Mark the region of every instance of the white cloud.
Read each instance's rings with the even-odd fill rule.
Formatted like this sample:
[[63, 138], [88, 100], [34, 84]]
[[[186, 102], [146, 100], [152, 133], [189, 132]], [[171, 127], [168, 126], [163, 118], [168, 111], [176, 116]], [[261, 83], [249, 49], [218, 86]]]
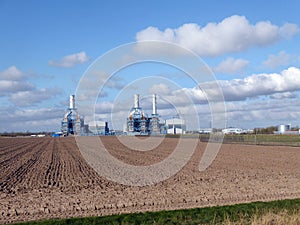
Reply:
[[149, 94], [153, 94], [156, 93], [154, 94], [164, 95], [168, 95], [172, 92], [171, 91], [170, 87], [163, 83], [158, 83], [160, 84], [155, 84], [150, 88], [149, 88], [148, 92]]
[[244, 68], [248, 66], [249, 62], [249, 61], [242, 59], [235, 59], [231, 57], [228, 58], [224, 60], [213, 70], [217, 73], [219, 73], [234, 74], [242, 72]]
[[271, 69], [275, 69], [279, 67], [280, 66], [285, 66], [289, 65], [289, 64], [291, 60], [291, 55], [290, 55], [283, 51], [281, 51], [277, 54], [273, 54], [269, 55], [268, 59], [265, 61], [263, 63], [264, 66]]
[[37, 103], [41, 103], [41, 102], [49, 99], [60, 94], [61, 94], [62, 91], [60, 89], [56, 88], [51, 89], [45, 88], [41, 88], [43, 89], [36, 90], [24, 91], [20, 91], [16, 93], [13, 93], [10, 97], [11, 102], [12, 102], [17, 106], [22, 107], [26, 107], [35, 105]]
[[270, 96], [271, 99], [288, 99], [295, 98], [298, 96], [294, 93], [290, 92], [284, 92], [282, 93], [276, 93]]
[[0, 110], [0, 120], [2, 124], [0, 128], [0, 132], [9, 131], [28, 131], [26, 130], [35, 131], [54, 131], [60, 129], [60, 122], [64, 114], [64, 109], [58, 108], [50, 108], [28, 109], [21, 109], [23, 110], [12, 108], [5, 108], [1, 107]]
[[0, 96], [7, 96], [11, 94], [11, 93], [15, 93], [21, 91], [29, 91], [34, 89], [36, 87], [31, 83], [27, 82], [25, 79], [27, 78], [25, 74], [14, 66], [12, 66], [1, 72], [0, 73]]
[[108, 90], [106, 89], [120, 89], [124, 88], [123, 79], [117, 76], [110, 76], [110, 74], [108, 74], [102, 71], [93, 70], [92, 72], [89, 72], [79, 81], [77, 91], [77, 99], [81, 101], [84, 101], [91, 100], [91, 98], [96, 98], [99, 94], [99, 97], [105, 97], [109, 94], [107, 94]]
[[25, 107], [31, 106], [41, 102], [59, 94], [62, 93], [62, 90], [57, 88], [47, 88], [37, 89], [33, 83], [27, 81], [28, 77], [25, 73], [18, 69], [14, 66], [12, 66], [7, 69], [1, 72], [0, 73], [0, 97], [4, 97], [8, 99], [14, 106]]
[[26, 82], [15, 81], [1, 80], [0, 81], [0, 96], [5, 96], [11, 93], [15, 93], [21, 91], [25, 91], [32, 90], [34, 87], [34, 85], [30, 83]]
[[267, 96], [273, 99], [294, 98], [296, 95], [292, 92], [300, 91], [300, 69], [293, 67], [291, 67], [279, 73], [274, 73], [268, 74], [264, 73], [251, 75], [242, 79], [224, 80], [217, 80], [218, 87], [214, 81], [214, 83], [208, 82], [201, 83], [200, 88], [195, 87], [193, 88], [183, 88], [164, 94], [164, 98], [179, 105], [185, 105], [187, 102], [187, 96], [196, 104], [206, 104], [208, 100], [215, 100], [220, 99], [219, 96], [214, 96], [221, 93], [215, 89], [219, 87], [222, 91], [226, 101], [243, 101], [248, 99], [257, 98], [261, 96]]
[[51, 60], [47, 63], [51, 66], [63, 67], [67, 68], [77, 66], [75, 65], [83, 64], [91, 59], [90, 58], [90, 57], [86, 55], [86, 54], [83, 50], [82, 52], [76, 53], [69, 55], [63, 57], [62, 59], [58, 60]]
[[[268, 96], [277, 93], [287, 92], [300, 91], [300, 69], [293, 67], [291, 67], [286, 70], [283, 70], [280, 74], [276, 73], [268, 74], [255, 74], [251, 76], [247, 77], [243, 79], [237, 79], [226, 81], [219, 81], [219, 85], [223, 91], [224, 96], [227, 101], [235, 101], [244, 100], [248, 98], [256, 97], [261, 96]], [[206, 85], [210, 84], [203, 84]]]
[[10, 67], [5, 70], [1, 72], [0, 73], [0, 80], [12, 80], [16, 81], [17, 80], [21, 80], [25, 78], [26, 77], [24, 73], [21, 71], [15, 66], [12, 66]]
[[237, 102], [226, 102], [227, 114], [228, 122], [228, 126], [236, 126], [244, 128], [249, 128], [271, 126], [271, 125], [275, 126], [280, 124], [291, 123], [295, 126], [299, 125], [300, 107], [300, 103], [299, 99], [296, 98], [287, 100], [288, 99], [271, 99], [267, 101], [265, 100], [256, 100], [244, 102], [243, 101]]
[[288, 39], [289, 38], [290, 38], [295, 35], [295, 34], [299, 32], [299, 28], [296, 24], [286, 23], [282, 26], [282, 28], [281, 26], [279, 31], [281, 36]]
[[254, 46], [263, 46], [272, 44], [284, 38], [289, 38], [299, 32], [299, 27], [296, 25], [287, 23], [280, 27], [276, 25], [272, 24], [268, 21], [262, 21], [252, 24], [243, 16], [234, 15], [224, 19], [224, 20], [219, 23], [208, 23], [206, 26], [202, 27], [194, 23], [185, 24], [175, 29], [168, 28], [163, 31], [160, 30], [156, 27], [149, 27], [137, 33], [136, 38], [137, 41], [144, 41], [148, 40], [165, 41], [175, 43], [192, 50], [202, 56], [217, 56], [231, 52], [240, 52]]

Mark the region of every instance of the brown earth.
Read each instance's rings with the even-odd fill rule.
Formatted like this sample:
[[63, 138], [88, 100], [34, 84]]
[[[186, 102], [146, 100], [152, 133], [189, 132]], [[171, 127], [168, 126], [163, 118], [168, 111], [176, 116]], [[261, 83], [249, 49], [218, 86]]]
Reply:
[[[189, 208], [229, 204], [262, 200], [265, 201], [292, 198], [300, 198], [300, 148], [296, 147], [223, 144], [220, 151], [212, 165], [205, 171], [199, 172], [198, 167], [201, 156], [206, 146], [206, 143], [198, 143], [196, 151], [187, 165], [177, 174], [166, 180], [150, 186], [138, 187], [127, 186], [110, 181], [98, 175], [86, 162], [79, 151], [74, 138], [48, 138], [0, 138], [0, 223], [5, 223], [53, 218], [62, 218], [83, 216], [116, 214], [128, 212], [153, 211], [172, 209]], [[132, 151], [119, 142], [116, 137], [103, 137], [102, 141], [112, 155], [120, 160], [133, 165], [149, 165], [160, 161], [171, 154], [178, 140], [174, 138], [166, 138], [156, 149], [144, 152]]]

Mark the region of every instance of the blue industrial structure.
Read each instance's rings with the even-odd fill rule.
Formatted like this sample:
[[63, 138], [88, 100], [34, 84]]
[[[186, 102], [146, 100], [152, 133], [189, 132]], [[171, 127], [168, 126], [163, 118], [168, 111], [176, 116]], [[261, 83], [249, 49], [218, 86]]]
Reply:
[[75, 106], [75, 95], [71, 95], [70, 98], [70, 103], [69, 107], [66, 112], [61, 124], [61, 130], [64, 136], [71, 135], [80, 135], [81, 133], [82, 127], [84, 127], [84, 121], [82, 117], [80, 117]]
[[163, 126], [164, 125], [159, 123], [159, 116], [157, 112], [156, 103], [156, 94], [153, 94], [153, 111], [151, 116], [149, 117], [145, 115], [142, 109], [139, 105], [139, 95], [135, 93], [134, 98], [134, 105], [130, 111], [129, 116], [127, 119], [127, 129], [126, 131], [128, 135], [143, 135], [156, 134], [160, 134]]
[[[134, 104], [130, 111], [129, 116], [127, 119], [126, 127], [126, 131], [125, 131], [127, 135], [153, 135], [166, 134], [168, 130], [166, 124], [160, 122], [159, 115], [157, 112], [156, 94], [153, 94], [153, 110], [151, 116], [146, 115], [143, 111], [139, 104], [139, 95], [135, 93], [134, 98]], [[87, 136], [92, 135], [114, 135], [115, 132], [109, 130], [108, 122], [100, 121], [93, 121], [88, 124], [84, 124], [84, 118], [80, 116], [75, 105], [75, 95], [71, 95], [69, 105], [61, 123], [61, 132], [55, 136], [81, 135]]]
[[61, 132], [59, 132], [59, 135], [65, 136], [72, 135], [85, 135], [83, 136], [92, 135], [110, 135], [109, 131], [108, 122], [97, 121], [94, 125], [89, 126], [88, 124], [84, 124], [84, 118], [80, 116], [75, 105], [75, 95], [70, 95], [69, 108], [68, 106], [67, 111], [65, 114], [61, 123]]

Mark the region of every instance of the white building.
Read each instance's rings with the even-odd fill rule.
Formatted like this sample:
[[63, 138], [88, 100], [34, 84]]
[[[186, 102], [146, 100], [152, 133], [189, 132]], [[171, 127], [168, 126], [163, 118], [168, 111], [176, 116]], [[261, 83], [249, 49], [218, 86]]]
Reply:
[[221, 131], [225, 134], [239, 134], [243, 133], [243, 130], [239, 128], [226, 128]]
[[89, 126], [89, 131], [93, 133], [95, 135], [102, 135], [106, 133], [107, 126], [107, 122], [101, 121], [93, 121], [88, 124]]
[[200, 129], [198, 132], [201, 134], [208, 134], [212, 133], [213, 129], [211, 128], [202, 128], [204, 129]]
[[186, 125], [184, 120], [179, 118], [173, 118], [171, 119], [167, 119], [165, 123], [166, 128], [167, 130], [167, 134], [185, 134], [186, 130]]

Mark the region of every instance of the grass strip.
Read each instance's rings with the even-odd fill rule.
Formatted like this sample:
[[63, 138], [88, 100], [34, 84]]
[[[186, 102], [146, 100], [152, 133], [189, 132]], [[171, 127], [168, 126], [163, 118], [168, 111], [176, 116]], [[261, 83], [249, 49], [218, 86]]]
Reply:
[[300, 199], [295, 199], [291, 200], [283, 200], [267, 202], [257, 202], [224, 206], [220, 206], [179, 210], [152, 212], [126, 214], [98, 217], [72, 218], [68, 219], [59, 219], [43, 221], [38, 221], [21, 223], [17, 223], [17, 225], [91, 225], [149, 225], [173, 225], [180, 224], [185, 225], [208, 224], [238, 224], [242, 221], [243, 224], [251, 224], [251, 220], [262, 217], [267, 214], [280, 215], [283, 211], [287, 214], [300, 215]]

